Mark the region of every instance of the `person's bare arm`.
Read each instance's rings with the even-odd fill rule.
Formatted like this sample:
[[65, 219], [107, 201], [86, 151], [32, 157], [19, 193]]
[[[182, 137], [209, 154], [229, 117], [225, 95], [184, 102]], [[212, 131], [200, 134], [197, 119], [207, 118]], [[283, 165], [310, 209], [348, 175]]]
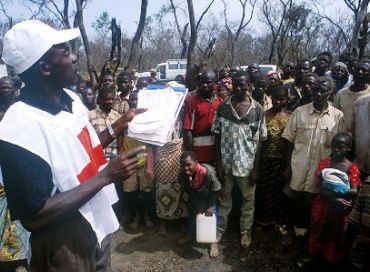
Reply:
[[[139, 114], [146, 111], [146, 109], [133, 109], [131, 110], [130, 110], [124, 115], [122, 117], [112, 124], [112, 128], [115, 133], [117, 136], [122, 134], [124, 130], [128, 128], [128, 124], [133, 118], [136, 114]], [[115, 139], [109, 132], [108, 128], [98, 133], [98, 135], [99, 139], [103, 148], [107, 147], [110, 143], [114, 141]]]
[[105, 168], [96, 175], [75, 188], [55, 195], [48, 198], [42, 209], [31, 219], [26, 221], [22, 221], [22, 224], [27, 230], [32, 231], [46, 227], [55, 222], [62, 219], [72, 211], [76, 211], [88, 201], [104, 187], [108, 185], [118, 178], [126, 178], [132, 175], [136, 169], [137, 165], [137, 154], [141, 153], [145, 151], [145, 146], [141, 146], [121, 155], [118, 157], [111, 160]]
[[221, 181], [225, 180], [224, 179], [224, 172], [225, 174], [224, 168], [222, 163], [221, 146], [221, 138], [220, 134], [215, 134], [215, 140], [216, 156], [216, 160], [217, 174], [218, 174]]
[[259, 175], [259, 165], [261, 153], [262, 144], [260, 141], [257, 146], [256, 154], [255, 155], [254, 166], [252, 171], [251, 171], [249, 180], [251, 185], [255, 184], [257, 182]]
[[90, 65], [89, 69], [88, 69], [90, 73], [92, 73], [94, 75], [96, 83], [97, 82], [99, 82], [99, 77], [95, 68], [93, 65]]
[[291, 142], [286, 139], [283, 138], [284, 148], [285, 152], [284, 157], [284, 171], [283, 175], [286, 183], [289, 183], [292, 175], [291, 163], [291, 159], [294, 148], [294, 143]]
[[184, 144], [185, 150], [192, 150], [193, 142], [192, 131], [187, 129], [184, 132]]

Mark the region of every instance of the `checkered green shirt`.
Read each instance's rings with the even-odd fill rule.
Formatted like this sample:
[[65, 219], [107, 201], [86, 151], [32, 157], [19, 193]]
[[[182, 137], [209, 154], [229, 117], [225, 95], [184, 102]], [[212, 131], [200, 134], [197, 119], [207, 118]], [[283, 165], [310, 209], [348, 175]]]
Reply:
[[260, 141], [266, 140], [267, 136], [267, 130], [263, 107], [251, 98], [252, 102], [251, 106], [243, 116], [239, 116], [231, 104], [231, 97], [229, 99], [220, 104], [220, 105], [215, 116], [212, 128], [213, 133], [220, 135], [221, 141], [221, 157], [225, 170], [226, 174], [230, 174], [239, 177], [247, 177], [253, 168], [257, 147]]

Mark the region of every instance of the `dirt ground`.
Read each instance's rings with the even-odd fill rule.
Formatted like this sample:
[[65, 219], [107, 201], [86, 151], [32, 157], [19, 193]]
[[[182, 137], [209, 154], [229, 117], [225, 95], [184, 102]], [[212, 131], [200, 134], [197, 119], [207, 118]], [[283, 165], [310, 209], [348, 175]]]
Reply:
[[185, 246], [177, 246], [176, 241], [185, 235], [186, 221], [169, 221], [167, 227], [169, 236], [165, 237], [158, 236], [156, 228], [148, 230], [142, 224], [136, 232], [130, 232], [122, 230], [116, 232], [112, 238], [112, 267], [113, 271], [188, 271], [196, 272], [205, 271], [214, 271], [221, 272], [225, 271], [270, 272], [287, 272], [300, 271], [296, 265], [296, 261], [304, 252], [304, 246], [298, 241], [291, 246], [286, 248], [280, 244], [280, 234], [272, 227], [265, 229], [255, 229], [252, 237], [253, 241], [250, 249], [246, 250], [240, 247], [237, 223], [233, 221], [225, 234], [223, 239], [219, 245], [220, 256], [216, 258], [209, 258], [208, 244], [198, 244], [195, 242]]

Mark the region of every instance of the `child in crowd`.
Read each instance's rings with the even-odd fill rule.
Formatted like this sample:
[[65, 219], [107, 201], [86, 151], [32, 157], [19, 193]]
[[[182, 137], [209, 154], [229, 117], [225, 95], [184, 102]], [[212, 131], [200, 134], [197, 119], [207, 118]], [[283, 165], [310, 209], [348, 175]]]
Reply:
[[[152, 183], [154, 170], [152, 171], [151, 169], [153, 165], [152, 163], [153, 159], [150, 148], [147, 147], [147, 156], [143, 156], [139, 158], [137, 171], [129, 178], [123, 181], [123, 191], [126, 193], [131, 216], [131, 222], [130, 226], [131, 230], [137, 229], [140, 219], [140, 215], [138, 201], [140, 197], [143, 201], [143, 205], [144, 209], [143, 216], [144, 222], [147, 228], [153, 228], [153, 223], [150, 217], [150, 213], [152, 205]], [[123, 144], [123, 151], [126, 152], [136, 147], [143, 145], [143, 143], [128, 137], [124, 137]], [[138, 96], [137, 92], [132, 92], [129, 96], [129, 104], [131, 110], [137, 107], [137, 102]]]
[[271, 99], [266, 93], [269, 86], [269, 81], [267, 76], [265, 75], [258, 75], [254, 84], [254, 88], [252, 92], [252, 96], [254, 100], [256, 100], [263, 108], [265, 112], [271, 108], [272, 108], [272, 103]]
[[331, 145], [331, 156], [320, 161], [315, 174], [317, 180], [317, 184], [320, 188], [319, 193], [314, 202], [312, 207], [311, 228], [309, 243], [309, 254], [314, 258], [305, 258], [298, 262], [299, 266], [303, 267], [312, 262], [319, 256], [324, 257], [327, 268], [332, 269], [339, 268], [340, 261], [343, 253], [343, 240], [344, 230], [348, 215], [352, 206], [352, 201], [357, 194], [357, 188], [361, 185], [360, 174], [358, 166], [346, 158], [350, 151], [352, 146], [352, 137], [347, 133], [342, 132], [334, 136]]
[[[180, 183], [183, 187], [185, 192], [187, 192], [190, 197], [189, 218], [189, 231], [186, 237], [185, 237], [177, 241], [178, 245], [183, 245], [192, 241], [195, 233], [195, 221], [197, 213], [205, 213], [206, 216], [212, 216], [214, 213], [217, 218], [216, 207], [217, 192], [221, 190], [221, 184], [218, 178], [217, 178], [215, 169], [211, 166], [207, 164], [200, 164], [197, 160], [195, 153], [191, 151], [184, 151], [180, 158], [181, 169], [180, 178]], [[219, 254], [217, 244], [211, 244], [210, 251], [210, 257], [217, 257]]]
[[219, 80], [217, 84], [218, 85], [217, 92], [218, 90], [218, 95], [221, 100], [225, 100], [226, 99], [231, 95], [233, 87], [232, 86], [232, 79], [230, 71], [231, 70], [227, 67], [225, 67], [221, 69], [219, 73]]

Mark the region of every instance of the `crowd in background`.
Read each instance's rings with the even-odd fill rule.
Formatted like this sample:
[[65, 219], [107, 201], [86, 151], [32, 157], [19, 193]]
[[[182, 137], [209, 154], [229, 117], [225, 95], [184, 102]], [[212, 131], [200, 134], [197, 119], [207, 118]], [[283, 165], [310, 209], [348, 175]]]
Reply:
[[[240, 240], [241, 246], [247, 248], [251, 245], [253, 231], [261, 231], [268, 226], [274, 226], [284, 246], [291, 246], [297, 236], [304, 236], [307, 242], [307, 255], [297, 261], [297, 265], [303, 268], [314, 265], [327, 270], [370, 271], [369, 253], [370, 249], [370, 139], [370, 57], [355, 61], [348, 52], [338, 56], [338, 62], [333, 62], [334, 58], [330, 52], [321, 52], [314, 61], [303, 59], [293, 63], [289, 62], [277, 69], [261, 75], [258, 63], [250, 63], [246, 71], [242, 71], [238, 66], [220, 67], [216, 70], [205, 67], [196, 78], [198, 88], [189, 92], [169, 142], [161, 147], [146, 145], [147, 154], [139, 159], [138, 170], [129, 178], [115, 183], [120, 199], [115, 211], [124, 229], [136, 230], [141, 222], [148, 228], [158, 226], [158, 234], [167, 236], [166, 224], [172, 220], [189, 217], [188, 234], [177, 242], [181, 245], [194, 240], [195, 216], [200, 212], [218, 217], [218, 243], [226, 231], [234, 197], [232, 192], [236, 183], [241, 193]], [[163, 84], [157, 80], [155, 71], [151, 71], [151, 76], [138, 78], [135, 71], [123, 71], [116, 76], [109, 72], [101, 76], [97, 86], [89, 86], [88, 82], [80, 80], [75, 90], [89, 111], [90, 121], [96, 131], [100, 132], [108, 128], [121, 117], [137, 107], [138, 93], [150, 84]], [[19, 222], [11, 222], [7, 212], [4, 188], [0, 186], [0, 225], [0, 261], [22, 260], [24, 265], [26, 237]], [[11, 78], [3, 77], [0, 81], [0, 117], [16, 99], [20, 84]], [[115, 157], [121, 152], [128, 151], [143, 144], [124, 133], [104, 149], [106, 159]], [[180, 75], [175, 81], [165, 83], [168, 87], [183, 86], [185, 77]], [[219, 256], [217, 243], [212, 243], [210, 249], [210, 257]]]

